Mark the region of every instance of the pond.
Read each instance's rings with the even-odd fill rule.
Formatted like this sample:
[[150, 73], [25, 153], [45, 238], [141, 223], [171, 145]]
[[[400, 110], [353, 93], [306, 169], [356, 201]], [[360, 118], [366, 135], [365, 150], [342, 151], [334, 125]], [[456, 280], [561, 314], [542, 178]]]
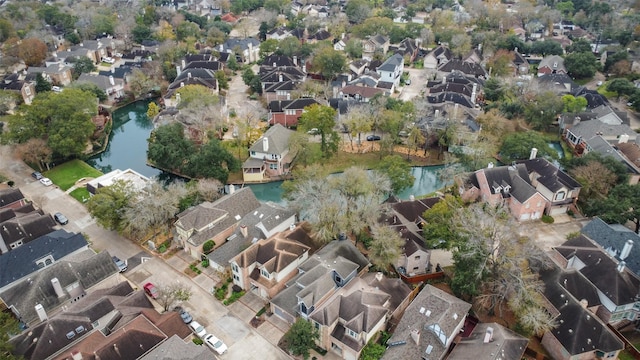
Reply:
[[[113, 123], [113, 128], [107, 148], [104, 152], [93, 157], [86, 162], [104, 173], [117, 169], [124, 170], [130, 168], [148, 177], [157, 177], [162, 180], [172, 179], [176, 177], [147, 165], [147, 141], [153, 128], [153, 124], [146, 114], [149, 101], [139, 101], [116, 110], [112, 113]], [[411, 195], [419, 196], [431, 193], [443, 187], [444, 183], [438, 179], [437, 172], [443, 166], [429, 166], [412, 168], [412, 173], [415, 178], [413, 186], [401, 192], [398, 197], [402, 199], [409, 199]], [[273, 183], [255, 184], [249, 185], [259, 200], [264, 202], [269, 201], [277, 203], [283, 203], [282, 196], [281, 182], [271, 182]]]

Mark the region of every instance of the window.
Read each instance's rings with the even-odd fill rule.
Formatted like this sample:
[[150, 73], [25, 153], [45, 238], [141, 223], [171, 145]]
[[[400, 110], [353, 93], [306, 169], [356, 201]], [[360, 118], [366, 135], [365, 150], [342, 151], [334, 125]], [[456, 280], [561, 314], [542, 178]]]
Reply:
[[233, 274], [233, 279], [237, 281], [239, 281], [240, 280], [238, 276], [235, 274]]
[[270, 276], [269, 272], [265, 269], [261, 269], [260, 271], [262, 276], [266, 277], [264, 278], [269, 278]]
[[238, 266], [235, 264], [233, 264], [232, 267], [233, 272], [236, 272], [236, 274], [239, 270]]
[[278, 165], [276, 164], [270, 164], [269, 167], [271, 170], [276, 170], [278, 169]]
[[358, 334], [352, 330], [348, 328], [347, 327], [346, 331], [348, 335], [356, 339]]
[[51, 265], [52, 263], [53, 265], [53, 259], [52, 255], [49, 255], [45, 257], [36, 261], [36, 263], [38, 267], [43, 268]]
[[560, 191], [557, 193], [556, 194], [554, 198], [554, 201], [564, 200], [566, 196], [566, 192], [564, 191]]
[[25, 87], [25, 94], [29, 96], [31, 95], [31, 91], [29, 87], [27, 87], [29, 86]]
[[415, 256], [414, 259], [416, 260], [420, 260], [420, 256], [418, 255], [419, 256]]
[[294, 115], [296, 114], [296, 110], [291, 110], [287, 109], [286, 111], [285, 109], [285, 115]]

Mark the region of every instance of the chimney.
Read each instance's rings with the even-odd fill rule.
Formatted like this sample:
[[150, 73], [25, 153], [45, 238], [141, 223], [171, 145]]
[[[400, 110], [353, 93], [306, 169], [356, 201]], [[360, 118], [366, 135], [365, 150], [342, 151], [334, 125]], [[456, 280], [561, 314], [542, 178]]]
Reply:
[[277, 67], [277, 63], [275, 62], [273, 62], [272, 67], [275, 67], [273, 68]]
[[471, 96], [471, 100], [472, 104], [476, 105], [477, 89], [477, 84], [474, 83], [473, 86]]
[[419, 343], [420, 337], [420, 331], [416, 329], [412, 329], [410, 333], [410, 335], [412, 339], [416, 344], [416, 345], [420, 345], [420, 341]]
[[536, 158], [538, 149], [536, 148], [532, 148], [531, 150], [529, 159], [531, 160]]
[[378, 281], [382, 281], [383, 279], [383, 273], [381, 272], [377, 272], [375, 276], [376, 280]]
[[219, 52], [222, 52], [223, 50], [223, 44], [220, 44], [219, 47]]
[[489, 162], [487, 168], [491, 169], [492, 168], [494, 167], [494, 163], [493, 162]]
[[9, 250], [2, 236], [2, 234], [0, 234], [0, 253], [2, 254], [6, 254]]
[[588, 301], [585, 299], [581, 299], [580, 302], [580, 304], [583, 309], [587, 309], [588, 305]]
[[302, 72], [306, 73], [306, 64], [303, 64], [302, 67]]
[[434, 118], [436, 121], [439, 117], [440, 110], [439, 112], [439, 110], [435, 110], [434, 114]]
[[344, 31], [342, 34], [341, 32], [341, 40], [344, 40], [345, 36], [345, 35]]
[[75, 350], [71, 352], [71, 354], [72, 360], [82, 360], [83, 358], [81, 351]]
[[182, 81], [180, 84], [180, 87], [184, 87], [185, 85], [184, 81], [183, 83]]
[[627, 143], [629, 139], [629, 135], [625, 134], [621, 134], [619, 137], [619, 139], [618, 143]]
[[291, 231], [295, 230], [295, 226], [296, 228], [295, 224], [291, 224], [289, 227], [290, 232]]
[[620, 261], [618, 264], [617, 268], [615, 269], [620, 273], [622, 273], [623, 272], [626, 265], [627, 264], [623, 261]]
[[44, 308], [41, 304], [36, 304], [35, 307], [35, 309], [40, 320], [40, 321], [44, 321], [48, 319], [48, 317]]
[[176, 73], [177, 71], [176, 77], [180, 75], [181, 71], [181, 67], [179, 66], [180, 65], [176, 66]]
[[411, 201], [415, 201], [415, 197], [412, 193], [409, 197], [410, 202]]
[[186, 61], [183, 59], [182, 58], [181, 64], [183, 69], [186, 68]]
[[493, 333], [494, 329], [491, 327], [487, 327], [483, 341], [485, 344], [490, 342], [493, 341]]
[[188, 79], [191, 79], [192, 77], [192, 73], [190, 72], [188, 72]]
[[109, 82], [111, 86], [114, 86], [115, 84], [114, 78], [113, 76], [109, 76]]
[[264, 137], [263, 140], [263, 151], [266, 152], [268, 151], [269, 147], [268, 138]]
[[283, 82], [283, 75], [281, 74], [279, 74], [279, 82]]
[[627, 240], [620, 254], [620, 259], [623, 260], [627, 258], [628, 257], [633, 246], [633, 240], [629, 239], [630, 240]]
[[229, 187], [229, 194], [234, 194], [235, 192], [235, 186], [232, 184], [230, 184]]
[[242, 236], [245, 238], [248, 236], [248, 229], [246, 225], [241, 225], [240, 228]]
[[443, 76], [442, 79], [442, 84], [446, 84], [446, 76]]
[[65, 296], [65, 294], [58, 279], [54, 277], [54, 278], [51, 279], [51, 283], [58, 298]]
[[119, 355], [121, 355], [119, 350], [117, 344], [113, 344], [114, 351]]
[[114, 74], [115, 72], [115, 67], [113, 66], [111, 66], [110, 70], [111, 74]]

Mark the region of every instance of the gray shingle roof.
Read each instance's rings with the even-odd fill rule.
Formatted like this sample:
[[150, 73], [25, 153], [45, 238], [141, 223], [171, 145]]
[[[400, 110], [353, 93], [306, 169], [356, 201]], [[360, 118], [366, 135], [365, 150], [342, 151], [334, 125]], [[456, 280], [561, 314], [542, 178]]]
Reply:
[[394, 55], [390, 57], [382, 64], [376, 69], [378, 70], [392, 72], [396, 70], [402, 63], [403, 65], [404, 60], [402, 56], [398, 54], [394, 54]]
[[88, 243], [82, 234], [76, 233], [70, 233], [61, 229], [40, 237], [14, 249], [7, 253], [0, 256], [0, 289], [31, 274], [41, 269], [35, 262], [49, 255], [51, 255], [55, 261], [59, 261], [68, 255], [84, 248], [88, 248]]
[[286, 128], [279, 124], [275, 124], [270, 128], [251, 146], [250, 151], [265, 152], [263, 149], [263, 140], [266, 138], [268, 142], [268, 153], [281, 155], [289, 149], [289, 140], [294, 131]]
[[[392, 343], [400, 341], [407, 341], [404, 345], [390, 346], [381, 359], [421, 359], [430, 345], [432, 347], [428, 358], [440, 359], [448, 349], [433, 331], [440, 329], [446, 338], [451, 337], [470, 309], [472, 305], [431, 285], [427, 285], [416, 297], [406, 309], [394, 333], [387, 343]], [[418, 331], [420, 334], [417, 344], [411, 335], [412, 331]]]
[[580, 184], [570, 176], [555, 165], [544, 158], [536, 158], [534, 159], [524, 160], [519, 162], [520, 164], [524, 164], [529, 174], [534, 173], [538, 173], [537, 181], [544, 185], [548, 189], [555, 192], [563, 187], [573, 190], [581, 188]]
[[172, 360], [176, 359], [189, 360], [210, 360], [212, 356], [210, 351], [207, 347], [196, 345], [191, 341], [186, 342], [177, 335], [174, 335], [140, 358], [140, 360]]
[[510, 186], [508, 193], [521, 203], [523, 203], [537, 193], [535, 189], [530, 183], [527, 171], [525, 166], [521, 164], [517, 164], [515, 167], [511, 166], [503, 166], [478, 170], [483, 171], [492, 193], [495, 193], [493, 186], [498, 185], [504, 187], [505, 184]]
[[601, 246], [609, 254], [619, 260], [621, 252], [628, 240], [632, 240], [633, 244], [630, 253], [624, 260], [628, 268], [635, 273], [640, 276], [640, 236], [631, 230], [620, 224], [613, 224], [609, 225], [598, 217], [595, 217], [581, 229], [581, 233], [587, 236]]
[[600, 135], [606, 137], [617, 137], [623, 134], [628, 134], [630, 138], [634, 138], [638, 135], [629, 126], [625, 124], [613, 125], [604, 123], [596, 118], [595, 120], [583, 121], [573, 126], [570, 130], [573, 134], [584, 139], [589, 139], [595, 136]]
[[17, 188], [8, 188], [10, 189], [6, 189], [0, 190], [0, 208], [2, 208], [9, 205], [22, 199], [24, 199], [24, 196], [21, 191]]
[[[476, 359], [491, 360], [521, 359], [527, 347], [528, 339], [497, 323], [478, 323], [470, 335], [458, 342], [449, 356], [450, 359], [463, 360], [472, 360]], [[490, 327], [492, 330], [492, 340], [489, 344], [484, 342], [485, 335]]]

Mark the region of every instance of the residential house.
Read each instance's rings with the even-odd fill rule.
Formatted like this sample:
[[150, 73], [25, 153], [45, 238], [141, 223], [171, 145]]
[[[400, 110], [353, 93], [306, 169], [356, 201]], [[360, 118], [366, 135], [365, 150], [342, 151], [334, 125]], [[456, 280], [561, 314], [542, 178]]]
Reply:
[[388, 278], [380, 273], [368, 273], [354, 279], [334, 294], [326, 302], [319, 304], [309, 317], [320, 336], [316, 343], [322, 348], [330, 351], [345, 359], [358, 359], [363, 348], [378, 332], [385, 330], [387, 322], [392, 319], [397, 321], [411, 300], [411, 289], [399, 279]]
[[550, 73], [539, 75], [535, 80], [538, 85], [538, 87], [546, 90], [550, 90], [558, 94], [570, 94], [578, 89], [578, 85], [574, 83], [573, 79], [565, 73]]
[[127, 65], [122, 65], [117, 67], [113, 66], [108, 70], [103, 70], [98, 72], [99, 75], [108, 76], [112, 76], [116, 79], [122, 80], [125, 85], [129, 83], [134, 67]]
[[426, 285], [414, 299], [405, 311], [393, 334], [387, 342], [388, 347], [381, 360], [396, 359], [419, 359], [426, 358], [434, 360], [444, 359], [445, 355], [456, 338], [463, 329], [468, 312], [472, 308], [470, 304], [431, 285]]
[[315, 33], [309, 36], [308, 38], [308, 42], [313, 44], [322, 41], [329, 40], [327, 41], [332, 41], [333, 37], [330, 32], [329, 32], [325, 29], [320, 29]]
[[607, 98], [596, 90], [591, 90], [584, 86], [576, 86], [572, 92], [573, 97], [582, 97], [586, 99], [587, 103], [586, 110], [592, 110], [600, 108], [604, 108], [609, 106], [609, 102]]
[[640, 277], [640, 236], [630, 229], [621, 224], [608, 224], [598, 217], [595, 217], [580, 230], [580, 232], [596, 243], [605, 250], [608, 255], [612, 257], [620, 263], [624, 261], [626, 267]]
[[[590, 288], [582, 275], [573, 268], [567, 269], [562, 265], [564, 257], [551, 256], [552, 264], [550, 268], [539, 271], [540, 277], [544, 284], [543, 294], [549, 304], [547, 310], [555, 319], [556, 327], [543, 335], [541, 343], [553, 359], [563, 360], [578, 359], [615, 359], [624, 348], [624, 343], [588, 308], [589, 303], [581, 300], [588, 298], [597, 298], [597, 294], [589, 293]], [[580, 292], [579, 298], [572, 294], [569, 288]]]
[[32, 203], [28, 203], [21, 207], [13, 208], [5, 208], [0, 210], [0, 254], [4, 254], [13, 249], [15, 249], [53, 231], [57, 224], [49, 214], [45, 214], [42, 210], [36, 210]]
[[162, 342], [146, 353], [139, 357], [140, 360], [167, 360], [172, 359], [195, 360], [210, 360], [212, 355], [210, 349], [204, 346], [197, 345], [191, 341], [185, 341], [178, 335], [174, 335]]
[[461, 339], [455, 346], [447, 358], [453, 360], [467, 360], [484, 359], [493, 360], [522, 359], [528, 345], [529, 339], [524, 337], [497, 323], [478, 323], [469, 336]]
[[410, 63], [413, 63], [416, 59], [418, 55], [419, 49], [419, 44], [415, 39], [406, 38], [397, 45], [390, 46], [389, 50], [395, 53], [400, 55]]
[[200, 85], [210, 89], [212, 94], [217, 94], [219, 90], [218, 83], [214, 73], [222, 69], [222, 65], [216, 61], [211, 62], [195, 62], [197, 63], [192, 65], [190, 63], [184, 67], [193, 66], [194, 67], [183, 70], [179, 68], [176, 77], [172, 83], [170, 84], [164, 97], [165, 106], [170, 107], [174, 107], [178, 105], [180, 101], [178, 90], [186, 85]]
[[69, 52], [68, 52], [67, 56], [85, 56], [91, 59], [95, 63], [100, 63], [102, 59], [108, 56], [107, 48], [107, 44], [103, 42], [103, 38], [98, 40], [85, 40], [78, 45], [71, 47]]
[[632, 185], [638, 184], [640, 181], [640, 145], [636, 142], [630, 143], [632, 142], [620, 143], [620, 142], [614, 147], [617, 151], [616, 154], [619, 154], [622, 158], [625, 165], [629, 170], [629, 184]]
[[[48, 264], [34, 272], [22, 277], [17, 276], [10, 286], [4, 288], [0, 293], [0, 297], [15, 314], [22, 323], [31, 326], [43, 321], [65, 307], [71, 306], [87, 295], [87, 291], [111, 287], [120, 282], [119, 270], [113, 261], [110, 254], [105, 251], [97, 254], [86, 248], [86, 241], [82, 238], [85, 244], [85, 251], [76, 253], [52, 264]], [[22, 264], [15, 266], [25, 268]]]
[[319, 104], [315, 99], [309, 98], [301, 98], [293, 100], [283, 100], [271, 101], [268, 106], [269, 114], [268, 123], [271, 125], [280, 124], [285, 127], [296, 126], [299, 119], [305, 108], [312, 105]]
[[461, 105], [471, 109], [475, 108], [478, 99], [478, 95], [483, 86], [483, 81], [474, 77], [465, 75], [464, 73], [458, 71], [454, 71], [442, 77], [442, 82], [432, 81], [428, 81], [426, 86], [428, 90], [427, 101], [432, 104], [447, 103], [451, 103]]
[[230, 268], [232, 259], [253, 244], [262, 239], [268, 239], [276, 234], [291, 228], [295, 223], [296, 212], [287, 208], [271, 202], [261, 204], [256, 209], [242, 217], [235, 228], [228, 237], [220, 240], [216, 240], [216, 246], [213, 251], [207, 255], [212, 268], [220, 272], [225, 272]]
[[233, 277], [233, 283], [246, 291], [252, 291], [259, 296], [266, 299], [271, 299], [281, 290], [285, 287], [286, 283], [297, 274], [298, 267], [311, 256], [316, 249], [316, 245], [301, 223], [293, 228], [278, 233], [266, 239], [260, 240], [253, 244], [236, 256], [230, 261]]
[[41, 74], [48, 81], [52, 83], [52, 85], [59, 86], [65, 86], [71, 83], [72, 79], [72, 68], [69, 66], [60, 63], [56, 63], [45, 67], [30, 67], [26, 70], [28, 74]]
[[538, 66], [538, 71], [537, 75], [540, 76], [548, 74], [567, 74], [567, 71], [564, 65], [564, 60], [561, 56], [555, 55], [550, 55], [543, 58], [540, 62]]
[[193, 257], [199, 259], [203, 253], [202, 246], [207, 240], [213, 240], [219, 248], [236, 230], [243, 217], [257, 210], [261, 205], [250, 188], [246, 187], [232, 192], [213, 202], [205, 202], [190, 208], [178, 214], [175, 224], [175, 235], [174, 240], [188, 253]]
[[565, 141], [573, 150], [576, 155], [584, 155], [593, 150], [595, 146], [591, 144], [594, 140], [597, 141], [596, 137], [600, 137], [604, 140], [612, 144], [617, 143], [635, 142], [638, 138], [637, 133], [630, 128], [617, 114], [606, 107], [610, 111], [605, 113], [595, 113], [600, 109], [594, 109], [595, 116], [592, 120], [582, 121], [583, 113], [576, 116], [567, 116], [559, 118], [559, 123], [560, 127], [563, 131], [563, 137]]
[[3, 81], [0, 82], [0, 90], [10, 91], [10, 92], [19, 94], [20, 97], [25, 104], [30, 105], [36, 93], [35, 84], [36, 83], [24, 80], [24, 74], [14, 73], [8, 75], [4, 77]]
[[483, 61], [484, 60], [483, 56], [481, 52], [481, 45], [478, 45], [478, 48], [475, 48], [469, 51], [462, 59], [465, 62], [473, 63], [478, 64], [480, 65]]
[[454, 58], [451, 52], [447, 46], [440, 45], [425, 55], [424, 62], [424, 67], [427, 69], [432, 69], [434, 70], [438, 68], [442, 65]]
[[286, 28], [287, 27], [278, 27], [266, 33], [266, 39], [269, 39], [282, 40], [288, 37], [292, 36], [291, 31]]
[[[603, 322], [615, 325], [623, 325], [628, 324], [640, 318], [640, 278], [626, 266], [625, 260], [628, 259], [634, 242], [629, 239], [614, 258], [598, 244], [586, 235], [582, 234], [567, 241], [553, 250], [563, 256], [566, 262], [565, 269], [574, 269], [581, 274], [588, 283], [587, 285], [580, 283], [579, 291], [568, 285], [567, 288], [576, 298], [580, 297], [586, 304], [587, 308], [594, 312]], [[588, 296], [584, 295], [589, 293], [594, 295]]]
[[149, 183], [149, 178], [131, 169], [122, 170], [117, 169], [93, 179], [86, 183], [86, 188], [91, 195], [95, 195], [98, 189], [112, 185], [117, 181], [121, 181], [126, 182], [129, 189], [133, 190], [137, 192], [142, 191]]
[[396, 87], [398, 87], [400, 83], [400, 78], [403, 73], [404, 67], [404, 60], [401, 54], [395, 54], [390, 57], [381, 65], [377, 67], [376, 71], [380, 77], [380, 82], [384, 82], [391, 83]]
[[220, 17], [221, 21], [233, 25], [237, 23], [239, 19], [238, 17], [234, 16], [234, 14], [230, 13], [226, 13]]
[[514, 56], [513, 65], [516, 71], [515, 72], [516, 75], [525, 75], [529, 73], [530, 64], [529, 63], [526, 58], [519, 53], [520, 52], [514, 51]]
[[344, 100], [354, 100], [358, 102], [368, 102], [374, 97], [379, 94], [385, 94], [389, 92], [384, 89], [373, 87], [353, 85], [346, 85], [340, 89], [338, 96]]
[[363, 47], [362, 58], [371, 61], [376, 53], [381, 53], [382, 55], [386, 55], [390, 45], [388, 37], [378, 34], [379, 35], [372, 36], [365, 40], [363, 40]]
[[21, 246], [18, 246], [0, 255], [0, 292], [4, 292], [26, 278], [31, 277], [43, 269], [64, 261], [67, 257], [79, 254], [87, 250], [89, 245], [83, 235], [78, 233], [70, 233], [64, 230], [60, 229], [41, 236]]
[[0, 190], [0, 210], [11, 208], [14, 209], [22, 207], [30, 202], [24, 197], [22, 193], [19, 188], [8, 188]]
[[264, 99], [268, 102], [276, 100], [291, 100], [293, 93], [306, 78], [306, 67], [299, 68], [297, 56], [292, 58], [285, 56], [270, 55], [265, 60], [261, 66], [258, 74], [262, 85]]
[[69, 359], [131, 359], [138, 358], [171, 337], [185, 338], [191, 334], [177, 312], [158, 313], [149, 299], [142, 290], [134, 290], [128, 282], [124, 281], [106, 289], [97, 291], [72, 304], [62, 313], [44, 319], [38, 324], [12, 340], [15, 347], [15, 353], [23, 356], [28, 359], [42, 359], [46, 358], [58, 360]]
[[462, 60], [457, 59], [453, 59], [441, 65], [437, 69], [438, 73], [442, 75], [450, 73], [454, 71], [460, 72], [468, 76], [481, 79], [486, 79], [488, 76], [488, 74], [484, 68], [480, 65], [476, 63], [470, 62], [466, 62]]
[[94, 74], [82, 73], [76, 81], [80, 83], [84, 82], [94, 84], [100, 89], [104, 91], [110, 100], [124, 96], [124, 81], [121, 79], [116, 79], [112, 76], [107, 76]]
[[494, 167], [491, 163], [488, 168], [478, 170], [470, 177], [469, 182], [466, 186], [461, 186], [460, 191], [464, 199], [471, 200], [479, 199], [494, 206], [502, 204], [507, 206], [511, 214], [518, 220], [533, 220], [541, 218], [547, 205], [547, 201], [543, 195], [539, 193], [531, 183], [525, 164]]
[[225, 52], [231, 54], [235, 53], [238, 61], [242, 63], [247, 63], [257, 62], [260, 58], [259, 53], [259, 49], [260, 41], [254, 38], [249, 37], [249, 38], [240, 39], [236, 38], [230, 38], [225, 41], [225, 43], [218, 45], [218, 52]]
[[139, 64], [143, 62], [147, 59], [150, 59], [154, 52], [145, 48], [143, 45], [142, 47], [137, 49], [135, 48], [130, 51], [124, 53], [120, 60], [127, 64]]
[[289, 154], [289, 140], [294, 131], [286, 128], [278, 123], [266, 131], [249, 149], [250, 157], [243, 163], [243, 182], [261, 182], [273, 177], [277, 177], [289, 173], [291, 164], [293, 160], [293, 154]]
[[401, 238], [405, 241], [402, 252], [395, 263], [396, 270], [401, 274], [410, 277], [416, 275], [427, 273], [431, 271], [430, 256], [430, 252], [427, 247], [422, 232], [422, 228], [425, 221], [421, 216], [441, 199], [436, 197], [423, 199], [403, 201], [393, 198], [389, 199], [387, 203], [391, 211], [389, 215], [383, 220], [386, 225], [391, 227], [400, 234]]
[[286, 288], [279, 292], [270, 302], [271, 313], [292, 324], [298, 316], [308, 319], [311, 314], [324, 303], [340, 288], [344, 287], [355, 278], [368, 270], [369, 262], [355, 246], [349, 240], [334, 240], [326, 245], [298, 267], [298, 274], [288, 282]]
[[526, 166], [530, 182], [535, 189], [539, 193], [547, 200], [548, 204], [545, 210], [545, 214], [552, 215], [563, 214], [567, 212], [571, 206], [575, 206], [578, 198], [581, 187], [579, 183], [555, 164], [544, 158], [534, 158], [518, 162]]

